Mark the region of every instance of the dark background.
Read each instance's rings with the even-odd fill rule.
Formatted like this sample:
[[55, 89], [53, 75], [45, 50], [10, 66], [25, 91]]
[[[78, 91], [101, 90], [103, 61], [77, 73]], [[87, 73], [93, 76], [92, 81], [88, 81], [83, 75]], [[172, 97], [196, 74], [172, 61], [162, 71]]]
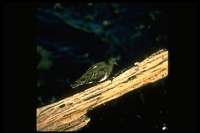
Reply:
[[37, 96], [38, 107], [48, 103], [52, 100], [52, 95], [55, 100], [62, 94], [71, 95], [72, 90], [69, 85], [82, 75], [86, 71], [88, 67], [97, 62], [104, 61], [111, 57], [115, 57], [120, 67], [115, 67], [111, 76], [117, 72], [129, 66], [134, 64], [134, 62], [143, 60], [154, 52], [162, 48], [167, 49], [167, 42], [168, 38], [167, 29], [167, 14], [161, 11], [146, 4], [122, 3], [96, 3], [92, 4], [84, 3], [66, 3], [54, 4], [44, 3], [37, 6], [37, 67], [38, 73], [37, 82], [38, 98]]
[[[25, 4], [7, 3], [4, 7], [4, 15], [5, 35], [4, 41], [8, 44], [4, 46], [4, 119], [5, 129], [9, 130], [10, 118], [17, 127], [12, 130], [19, 130], [21, 126], [16, 125], [23, 118], [32, 121], [29, 115], [28, 111], [24, 111], [23, 115], [15, 115], [20, 114], [23, 109], [33, 111], [33, 124], [30, 124], [26, 121], [22, 120], [22, 124], [28, 124], [28, 126], [23, 125], [21, 129], [27, 130], [31, 125], [35, 125], [35, 107], [40, 107], [65, 98], [85, 89], [84, 86], [76, 90], [72, 90], [69, 85], [80, 76], [88, 67], [94, 63], [105, 60], [111, 56], [115, 56], [120, 67], [114, 67], [111, 77], [116, 73], [137, 61], [141, 61], [154, 52], [161, 48], [168, 48], [170, 55], [170, 69], [169, 76], [162, 80], [129, 93], [118, 99], [109, 102], [89, 112], [88, 115], [91, 119], [89, 123], [82, 131], [153, 131], [161, 131], [166, 126], [166, 130], [177, 131], [183, 130], [192, 131], [196, 130], [196, 99], [196, 83], [189, 83], [188, 86], [186, 78], [181, 79], [176, 76], [192, 74], [184, 77], [196, 78], [195, 71], [196, 65], [191, 61], [196, 61], [196, 56], [190, 61], [189, 55], [196, 54], [192, 49], [194, 45], [188, 44], [196, 44], [196, 3], [97, 3], [92, 5], [85, 3], [73, 4], [75, 3], [61, 3], [62, 8], [56, 8], [56, 14], [53, 8], [56, 3], [42, 3], [34, 5], [30, 12], [26, 11], [34, 4]], [[184, 58], [182, 67], [187, 64], [191, 69], [183, 73], [179, 68], [177, 62]], [[187, 53], [179, 54], [185, 56], [177, 56], [183, 49], [187, 49]], [[16, 105], [9, 99], [19, 100]], [[26, 23], [33, 22], [32, 28]], [[35, 54], [35, 43], [37, 46], [37, 54]], [[15, 110], [13, 115], [10, 108]], [[15, 81], [10, 85], [11, 79]], [[18, 15], [13, 15], [16, 10]], [[28, 99], [34, 101], [29, 103]], [[25, 13], [24, 17], [19, 16]], [[29, 65], [34, 66], [29, 69]], [[174, 33], [178, 31], [179, 35]], [[32, 21], [31, 15], [34, 16]], [[191, 9], [186, 11], [183, 9]], [[197, 81], [194, 78], [193, 82]], [[35, 88], [35, 81], [37, 85]], [[20, 7], [26, 7], [25, 9]]]

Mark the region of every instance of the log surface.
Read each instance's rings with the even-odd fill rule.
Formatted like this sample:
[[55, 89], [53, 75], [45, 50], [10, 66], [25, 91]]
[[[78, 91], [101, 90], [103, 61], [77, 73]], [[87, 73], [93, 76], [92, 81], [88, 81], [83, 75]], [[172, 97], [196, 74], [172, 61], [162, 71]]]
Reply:
[[87, 116], [87, 112], [100, 105], [117, 98], [131, 91], [140, 87], [157, 81], [164, 78], [168, 75], [168, 51], [165, 49], [161, 49], [147, 58], [143, 61], [121, 71], [112, 80], [108, 80], [90, 88], [86, 89], [85, 91], [81, 92], [57, 102], [40, 108], [37, 108], [36, 112], [37, 126], [37, 131], [76, 131], [87, 125], [90, 120]]

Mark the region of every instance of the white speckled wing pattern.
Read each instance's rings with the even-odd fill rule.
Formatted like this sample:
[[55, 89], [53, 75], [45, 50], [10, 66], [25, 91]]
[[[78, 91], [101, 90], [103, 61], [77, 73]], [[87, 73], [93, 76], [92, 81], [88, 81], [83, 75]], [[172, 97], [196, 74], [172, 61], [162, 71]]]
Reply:
[[102, 62], [97, 63], [93, 65], [78, 79], [74, 82], [75, 83], [70, 86], [73, 88], [75, 88], [81, 85], [95, 83], [101, 82], [106, 80], [109, 76], [112, 71], [113, 65], [113, 64], [117, 64], [114, 58], [111, 58], [108, 63]]
[[106, 77], [107, 73], [107, 70], [105, 68], [101, 68], [97, 70], [92, 70], [92, 72], [90, 68], [89, 70], [85, 72], [85, 74], [81, 76], [81, 78], [75, 81], [75, 83], [84, 84], [89, 84], [94, 82], [98, 82], [101, 81], [99, 82], [106, 80], [107, 76]]

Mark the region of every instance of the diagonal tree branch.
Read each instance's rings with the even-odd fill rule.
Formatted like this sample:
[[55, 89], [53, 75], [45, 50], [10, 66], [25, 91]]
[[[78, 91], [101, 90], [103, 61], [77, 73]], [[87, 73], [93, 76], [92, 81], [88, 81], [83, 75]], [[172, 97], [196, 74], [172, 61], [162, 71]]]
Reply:
[[150, 56], [140, 63], [137, 63], [129, 68], [118, 73], [116, 77], [112, 81], [108, 80], [102, 83], [90, 88], [85, 90], [86, 91], [81, 92], [57, 102], [37, 109], [37, 131], [76, 131], [87, 125], [90, 120], [87, 116], [87, 112], [100, 105], [117, 98], [131, 91], [140, 87], [157, 81], [167, 76], [168, 74], [168, 51], [165, 49], [161, 49], [155, 53]]

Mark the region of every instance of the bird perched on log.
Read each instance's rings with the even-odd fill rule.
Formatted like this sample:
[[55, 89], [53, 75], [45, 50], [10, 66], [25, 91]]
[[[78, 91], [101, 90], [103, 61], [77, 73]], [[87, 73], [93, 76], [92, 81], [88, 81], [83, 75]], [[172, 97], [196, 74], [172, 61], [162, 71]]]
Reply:
[[100, 62], [93, 65], [89, 68], [88, 69], [83, 75], [72, 84], [71, 85], [72, 88], [75, 88], [81, 85], [88, 84], [95, 84], [99, 82], [105, 81], [110, 75], [113, 69], [113, 65], [118, 65], [115, 58], [112, 57], [107, 60], [109, 61], [104, 62]]

